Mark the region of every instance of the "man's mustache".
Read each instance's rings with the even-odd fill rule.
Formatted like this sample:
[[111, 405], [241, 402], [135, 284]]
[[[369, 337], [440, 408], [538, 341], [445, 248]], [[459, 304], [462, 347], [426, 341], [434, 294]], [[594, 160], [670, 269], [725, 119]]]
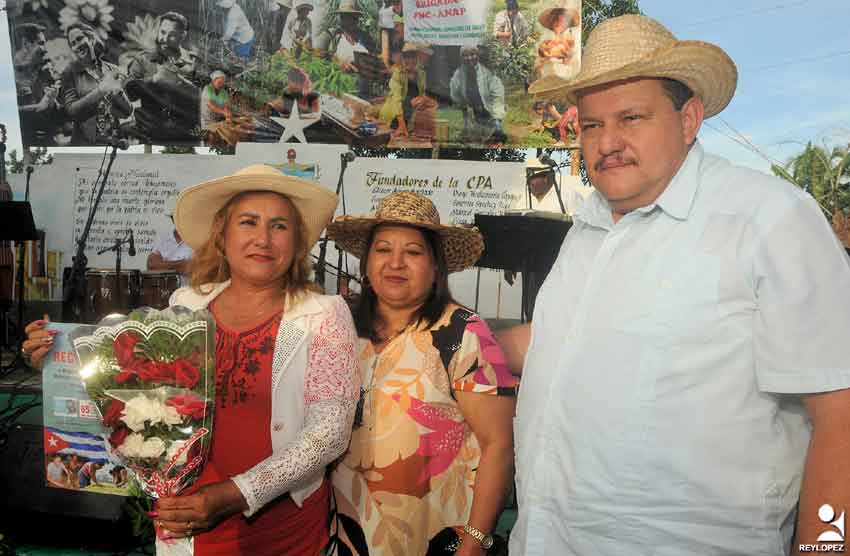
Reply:
[[632, 164], [636, 165], [637, 161], [635, 158], [623, 155], [618, 153], [619, 154], [608, 155], [602, 158], [594, 164], [594, 168], [597, 172], [607, 168], [614, 167], [623, 166]]

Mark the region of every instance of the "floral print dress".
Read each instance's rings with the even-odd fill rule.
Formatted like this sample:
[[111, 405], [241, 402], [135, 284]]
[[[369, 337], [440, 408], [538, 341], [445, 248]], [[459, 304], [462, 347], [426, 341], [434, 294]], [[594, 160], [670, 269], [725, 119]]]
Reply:
[[518, 379], [508, 372], [504, 353], [495, 342], [487, 325], [477, 314], [452, 304], [432, 328], [410, 329], [392, 340], [378, 354], [369, 341], [361, 339], [358, 349], [363, 366], [365, 391], [360, 422], [355, 424], [349, 449], [334, 471], [332, 477], [337, 514], [332, 533], [358, 556], [409, 556], [424, 555], [453, 535], [453, 529], [467, 523], [472, 503], [475, 477], [481, 455], [479, 442], [464, 419], [454, 395], [459, 391], [493, 395], [515, 396]]

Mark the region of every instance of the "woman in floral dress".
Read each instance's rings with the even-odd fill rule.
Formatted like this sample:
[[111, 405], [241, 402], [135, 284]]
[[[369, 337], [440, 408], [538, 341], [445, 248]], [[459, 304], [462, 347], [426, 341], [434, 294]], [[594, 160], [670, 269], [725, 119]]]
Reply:
[[354, 313], [359, 339], [358, 351], [363, 370], [363, 392], [349, 449], [332, 474], [337, 515], [333, 537], [357, 555], [398, 556], [449, 554], [483, 554], [493, 543], [492, 534], [510, 487], [513, 469], [512, 421], [517, 383], [506, 367], [504, 355], [482, 318], [451, 300], [447, 275], [474, 264], [484, 247], [476, 229], [441, 225], [435, 206], [426, 198], [406, 191], [385, 197], [374, 218], [341, 217], [328, 227], [328, 235], [342, 248], [360, 258], [364, 286], [361, 300]]

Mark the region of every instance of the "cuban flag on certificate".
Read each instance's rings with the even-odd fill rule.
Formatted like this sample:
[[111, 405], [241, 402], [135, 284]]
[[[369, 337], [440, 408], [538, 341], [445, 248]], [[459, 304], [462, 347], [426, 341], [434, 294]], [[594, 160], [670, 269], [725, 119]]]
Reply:
[[106, 440], [100, 435], [82, 432], [69, 432], [50, 427], [44, 427], [44, 446], [45, 454], [51, 454], [70, 455], [75, 454], [93, 461], [100, 461], [105, 462], [109, 461]]

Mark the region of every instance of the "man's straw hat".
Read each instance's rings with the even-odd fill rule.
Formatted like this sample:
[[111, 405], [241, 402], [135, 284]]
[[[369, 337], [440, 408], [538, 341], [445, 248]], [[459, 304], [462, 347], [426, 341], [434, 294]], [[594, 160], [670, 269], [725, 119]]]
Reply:
[[530, 85], [529, 92], [543, 98], [560, 99], [576, 104], [578, 90], [632, 78], [668, 78], [682, 82], [701, 98], [705, 106], [705, 118], [710, 117], [722, 111], [730, 101], [737, 85], [737, 69], [730, 57], [720, 47], [701, 41], [680, 41], [657, 21], [642, 15], [625, 15], [604, 21], [592, 31], [583, 50], [581, 70], [575, 79], [568, 81], [550, 75]]
[[267, 165], [255, 164], [242, 169], [232, 175], [211, 180], [185, 189], [179, 194], [174, 211], [174, 222], [179, 234], [190, 247], [197, 250], [208, 240], [215, 215], [231, 198], [240, 193], [249, 191], [278, 193], [287, 197], [299, 213], [305, 225], [308, 243], [311, 248], [318, 240], [322, 232], [334, 214], [338, 200], [336, 195], [317, 183], [292, 176], [285, 175], [273, 167]]
[[337, 246], [361, 259], [365, 256], [369, 237], [373, 228], [382, 224], [411, 226], [435, 231], [440, 238], [447, 264], [448, 272], [456, 272], [471, 266], [479, 259], [484, 248], [483, 238], [477, 228], [441, 224], [439, 214], [432, 201], [421, 195], [411, 192], [402, 191], [390, 194], [381, 200], [374, 217], [341, 216], [328, 226], [328, 238], [336, 242]]
[[341, 0], [338, 8], [334, 13], [345, 13], [362, 14], [363, 12], [358, 8], [355, 0]]

